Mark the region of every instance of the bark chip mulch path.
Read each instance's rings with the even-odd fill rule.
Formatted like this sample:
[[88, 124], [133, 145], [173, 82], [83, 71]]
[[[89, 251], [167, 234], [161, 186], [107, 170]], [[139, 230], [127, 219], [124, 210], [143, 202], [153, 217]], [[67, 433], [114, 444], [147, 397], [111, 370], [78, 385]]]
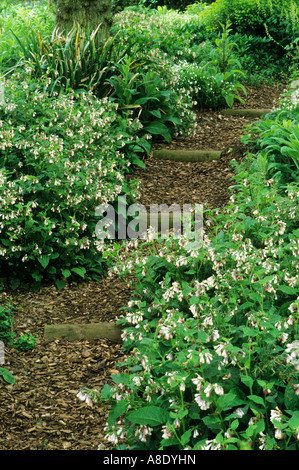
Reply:
[[[84, 386], [100, 390], [105, 383], [111, 383], [111, 374], [117, 373], [116, 364], [124, 359], [124, 354], [121, 345], [104, 340], [86, 341], [45, 340], [43, 334], [44, 326], [48, 324], [71, 323], [114, 322], [130, 298], [131, 290], [124, 281], [115, 276], [99, 282], [71, 283], [63, 291], [59, 291], [53, 286], [47, 286], [38, 292], [13, 292], [6, 288], [1, 292], [0, 305], [5, 306], [8, 301], [16, 307], [14, 331], [18, 335], [28, 332], [37, 338], [36, 348], [28, 352], [20, 352], [9, 346], [5, 347], [5, 367], [16, 377], [16, 384], [8, 384], [0, 378], [0, 450], [96, 450], [99, 444], [104, 442], [104, 432], [108, 411], [100, 406], [90, 407], [76, 397], [80, 388]], [[154, 148], [211, 149], [223, 151], [220, 160], [200, 163], [169, 162], [147, 158], [145, 169], [137, 169], [130, 178], [141, 179], [140, 202], [145, 205], [165, 203], [199, 203], [214, 208], [223, 206], [228, 200], [227, 188], [231, 185], [232, 169], [229, 163], [233, 158], [239, 161], [243, 158], [243, 149], [240, 143], [240, 136], [249, 120], [241, 117], [223, 115], [219, 112], [210, 110], [197, 110], [198, 127], [194, 137], [180, 139], [169, 144], [156, 144]], [[244, 105], [236, 103], [235, 107], [260, 108], [272, 108], [284, 88], [280, 86], [263, 86], [258, 88], [248, 87], [248, 96]]]

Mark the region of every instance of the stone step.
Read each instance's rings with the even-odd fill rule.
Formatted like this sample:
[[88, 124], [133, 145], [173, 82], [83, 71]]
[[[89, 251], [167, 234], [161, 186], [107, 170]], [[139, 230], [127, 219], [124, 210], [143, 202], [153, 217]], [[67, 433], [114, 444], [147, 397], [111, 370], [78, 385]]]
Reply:
[[221, 113], [226, 115], [235, 116], [242, 116], [250, 118], [262, 117], [264, 115], [269, 113], [273, 110], [269, 108], [245, 109], [239, 108], [225, 108], [220, 110]]
[[208, 161], [219, 160], [221, 156], [221, 151], [215, 150], [180, 150], [164, 149], [159, 150], [153, 150], [153, 158], [157, 159], [178, 161], [189, 162], [201, 162]]

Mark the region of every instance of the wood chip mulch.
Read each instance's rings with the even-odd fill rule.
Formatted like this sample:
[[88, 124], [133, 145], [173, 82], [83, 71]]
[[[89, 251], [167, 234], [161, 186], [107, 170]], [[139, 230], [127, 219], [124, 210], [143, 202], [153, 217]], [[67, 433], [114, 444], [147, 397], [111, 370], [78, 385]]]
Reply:
[[[63, 340], [46, 341], [43, 336], [44, 325], [54, 323], [85, 323], [107, 321], [114, 321], [130, 298], [131, 290], [123, 280], [115, 276], [99, 282], [71, 283], [61, 292], [53, 286], [47, 286], [38, 292], [11, 291], [7, 288], [1, 292], [0, 305], [6, 306], [7, 301], [16, 306], [14, 331], [18, 335], [28, 332], [37, 338], [36, 348], [28, 352], [18, 351], [9, 346], [5, 346], [5, 363], [1, 366], [8, 369], [16, 378], [15, 384], [8, 384], [0, 378], [0, 450], [96, 450], [99, 444], [105, 442], [104, 435], [108, 410], [100, 406], [90, 407], [76, 397], [80, 388], [84, 386], [100, 390], [105, 383], [111, 383], [111, 374], [117, 373], [116, 364], [124, 359], [124, 353], [121, 346], [105, 340], [68, 342]], [[145, 169], [137, 168], [132, 178], [141, 180], [140, 202], [148, 206], [153, 203], [200, 203], [214, 208], [223, 206], [228, 198], [227, 189], [231, 185], [232, 169], [229, 163], [231, 159], [242, 160], [245, 151], [240, 143], [240, 136], [249, 120], [241, 117], [225, 116], [216, 111], [208, 110], [197, 110], [198, 125], [195, 136], [170, 143], [169, 148], [200, 149], [222, 149], [222, 156], [219, 161], [200, 163], [188, 163], [161, 161], [147, 158]], [[247, 87], [248, 96], [244, 105], [249, 108], [263, 108], [272, 107], [283, 90], [283, 86]], [[156, 144], [156, 148], [168, 146], [164, 144]]]

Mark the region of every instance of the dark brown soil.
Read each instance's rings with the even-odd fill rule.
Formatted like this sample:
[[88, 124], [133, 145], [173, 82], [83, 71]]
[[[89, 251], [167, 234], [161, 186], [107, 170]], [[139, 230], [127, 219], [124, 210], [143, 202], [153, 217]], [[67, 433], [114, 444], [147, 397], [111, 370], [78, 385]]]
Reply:
[[[29, 352], [20, 352], [9, 346], [5, 347], [5, 366], [16, 377], [16, 384], [8, 384], [0, 378], [0, 450], [95, 450], [104, 440], [107, 410], [101, 406], [90, 407], [75, 396], [83, 385], [100, 391], [104, 384], [111, 382], [110, 375], [117, 372], [116, 364], [124, 359], [123, 347], [105, 340], [68, 342], [61, 340], [45, 341], [43, 333], [44, 325], [54, 323], [85, 323], [107, 321], [114, 321], [130, 298], [131, 290], [124, 281], [115, 276], [99, 282], [72, 283], [60, 292], [53, 286], [46, 287], [38, 293], [1, 291], [0, 306], [10, 302], [16, 306], [14, 331], [19, 335], [28, 332], [37, 338], [36, 348]], [[245, 154], [239, 138], [248, 122], [245, 118], [225, 116], [211, 110], [197, 110], [198, 126], [194, 137], [175, 141], [170, 144], [170, 148], [215, 149], [223, 150], [220, 161], [201, 163], [185, 163], [146, 159], [146, 169], [137, 169], [132, 177], [141, 181], [141, 203], [147, 205], [154, 203], [200, 203], [214, 208], [223, 206], [228, 198], [227, 189], [232, 184], [230, 180], [233, 174], [230, 164], [231, 159], [241, 160]], [[249, 108], [272, 107], [282, 91], [282, 86], [263, 87], [248, 87], [248, 96], [244, 105]], [[164, 143], [155, 147], [166, 147]]]

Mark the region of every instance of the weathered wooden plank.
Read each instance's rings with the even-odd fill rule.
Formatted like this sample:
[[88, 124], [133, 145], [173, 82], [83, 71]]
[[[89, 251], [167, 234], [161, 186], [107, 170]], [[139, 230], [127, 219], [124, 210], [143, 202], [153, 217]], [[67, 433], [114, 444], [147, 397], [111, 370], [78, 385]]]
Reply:
[[102, 323], [76, 324], [61, 324], [45, 325], [44, 330], [44, 338], [49, 340], [56, 339], [63, 339], [71, 341], [78, 340], [94, 340], [98, 339], [105, 338], [114, 342], [121, 343], [121, 327], [111, 322], [104, 322]]
[[242, 116], [251, 118], [260, 117], [272, 111], [270, 108], [248, 109], [236, 108], [225, 108], [220, 110], [222, 114], [230, 115], [231, 116]]
[[221, 155], [221, 151], [215, 150], [180, 150], [164, 149], [159, 150], [153, 150], [153, 158], [169, 160], [189, 162], [201, 162], [206, 161], [219, 160]]

